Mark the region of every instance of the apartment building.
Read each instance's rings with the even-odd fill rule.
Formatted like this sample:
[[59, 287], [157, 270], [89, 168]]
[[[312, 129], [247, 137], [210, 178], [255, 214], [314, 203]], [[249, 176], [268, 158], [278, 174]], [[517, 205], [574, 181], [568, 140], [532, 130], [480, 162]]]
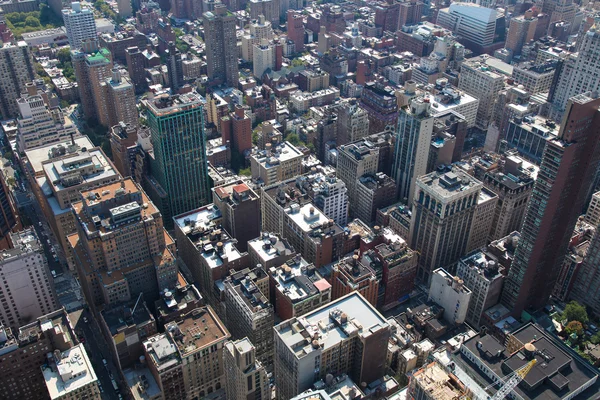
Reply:
[[292, 178], [300, 175], [302, 170], [301, 162], [304, 157], [303, 153], [290, 143], [286, 141], [273, 146], [270, 144], [266, 144], [266, 150], [260, 150], [252, 154], [250, 158], [252, 175], [252, 180], [258, 180], [266, 186]]
[[259, 400], [271, 398], [271, 391], [266, 369], [261, 362], [256, 359], [256, 351], [253, 344], [247, 337], [236, 341], [231, 341], [225, 344], [224, 356], [226, 388], [227, 398], [234, 399]]

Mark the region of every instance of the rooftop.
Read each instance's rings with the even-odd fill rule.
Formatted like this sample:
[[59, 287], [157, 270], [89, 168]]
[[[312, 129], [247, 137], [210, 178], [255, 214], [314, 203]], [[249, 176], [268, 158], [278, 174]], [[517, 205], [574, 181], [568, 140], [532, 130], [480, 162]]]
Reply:
[[266, 232], [262, 232], [261, 236], [248, 242], [248, 247], [253, 249], [258, 255], [263, 263], [283, 255], [291, 256], [295, 251], [287, 241], [287, 240], [279, 238], [277, 235]]
[[150, 111], [155, 115], [159, 117], [164, 117], [171, 114], [190, 110], [202, 106], [205, 102], [204, 98], [195, 92], [184, 93], [186, 94], [173, 95], [163, 94], [145, 102]]
[[97, 381], [97, 377], [82, 343], [61, 353], [59, 352], [54, 352], [54, 359], [49, 366], [42, 366], [42, 371], [46, 384], [47, 389], [51, 399], [55, 399], [62, 398], [69, 393], [75, 393], [80, 389]]
[[310, 264], [299, 255], [294, 257], [281, 266], [270, 268], [269, 272], [272, 278], [275, 282], [275, 288], [288, 297], [293, 304], [307, 299], [331, 288], [331, 286], [317, 271], [314, 265]]
[[261, 164], [266, 168], [272, 168], [278, 166], [282, 162], [286, 162], [290, 160], [303, 157], [303, 153], [290, 143], [287, 141], [277, 143], [271, 150], [257, 150], [252, 156]]
[[455, 376], [449, 373], [437, 362], [433, 362], [424, 366], [412, 374], [414, 382], [411, 382], [410, 386], [417, 385], [423, 392], [427, 393], [429, 399], [436, 400], [450, 400], [462, 398], [468, 393], [468, 390], [462, 382]]
[[34, 173], [38, 176], [43, 170], [42, 166], [43, 162], [56, 158], [65, 156], [81, 149], [91, 149], [95, 147], [88, 136], [81, 136], [73, 139], [76, 146], [71, 147], [73, 141], [69, 140], [58, 143], [54, 143], [50, 145], [29, 150], [25, 150], [25, 154], [28, 161], [29, 162]]
[[437, 198], [447, 199], [450, 201], [457, 197], [461, 197], [469, 192], [476, 191], [482, 187], [481, 182], [476, 179], [455, 166], [449, 170], [445, 168], [417, 178], [417, 185], [429, 193], [434, 193]]
[[140, 301], [135, 308], [136, 301], [133, 301], [127, 304], [121, 304], [106, 308], [100, 312], [103, 319], [111, 333], [114, 336], [129, 327], [140, 327], [149, 324], [156, 323], [154, 318], [148, 309], [145, 302]]
[[210, 306], [206, 307], [198, 308], [187, 314], [183, 320], [169, 323], [165, 327], [172, 338], [182, 357], [186, 357], [193, 353], [196, 353], [218, 342], [224, 341], [228, 339], [230, 335], [226, 328], [215, 314]]
[[353, 292], [313, 311], [299, 318], [295, 317], [276, 326], [274, 331], [295, 354], [297, 358], [301, 358], [313, 351], [324, 350], [337, 345], [342, 341], [346, 340], [355, 335], [366, 336], [374, 334], [382, 329], [390, 329], [387, 320], [363, 297], [358, 292]]
[[43, 250], [35, 231], [32, 227], [15, 233], [10, 233], [10, 239], [14, 248], [4, 249], [0, 254], [0, 262], [10, 261], [13, 258], [18, 257], [24, 254], [28, 254], [34, 252], [41, 252]]
[[[493, 374], [503, 379], [512, 372], [526, 365], [531, 360], [536, 359], [537, 362], [525, 377], [520, 385], [515, 388], [516, 393], [524, 399], [541, 399], [545, 400], [562, 399], [567, 394], [584, 388], [591, 387], [578, 395], [578, 399], [597, 398], [597, 388], [593, 386], [598, 377], [598, 371], [565, 346], [559, 340], [548, 334], [537, 325], [530, 323], [512, 333], [507, 342], [507, 346], [498, 342], [495, 337], [488, 335], [478, 335], [464, 342], [461, 348], [463, 355], [466, 349], [478, 358], [485, 368]], [[472, 367], [472, 372], [481, 376], [482, 372]]]
[[330, 219], [311, 203], [308, 203], [301, 206], [294, 204], [284, 210], [289, 217], [298, 227], [301, 231], [306, 232], [316, 229], [325, 224], [329, 223]]

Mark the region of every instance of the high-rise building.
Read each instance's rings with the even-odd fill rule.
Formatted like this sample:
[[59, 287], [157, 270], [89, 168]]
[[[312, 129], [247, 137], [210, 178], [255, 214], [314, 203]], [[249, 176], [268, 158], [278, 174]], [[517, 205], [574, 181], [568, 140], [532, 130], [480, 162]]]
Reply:
[[417, 178], [427, 173], [428, 158], [434, 124], [434, 119], [431, 115], [431, 107], [426, 98], [415, 98], [410, 102], [410, 107], [402, 108], [399, 113], [396, 143], [392, 173], [397, 185], [397, 198], [408, 204], [414, 197], [415, 187]]
[[103, 308], [99, 313], [98, 323], [107, 342], [113, 359], [118, 369], [121, 370], [132, 366], [139, 361], [139, 357], [143, 354], [142, 340], [157, 333], [157, 324], [154, 317], [143, 300], [141, 295], [136, 296], [138, 297], [127, 302], [114, 304]]
[[36, 319], [41, 316], [55, 311], [58, 307], [57, 299], [44, 250], [38, 239], [34, 230], [30, 229], [10, 234], [12, 248], [4, 250], [0, 256], [0, 270], [4, 278], [0, 284], [0, 295], [4, 300], [4, 306], [0, 313], [0, 324], [6, 327], [18, 328]]
[[233, 271], [238, 271], [250, 266], [248, 252], [242, 252], [236, 248], [238, 241], [230, 236], [227, 231], [222, 230], [222, 217], [219, 208], [212, 204], [205, 206], [174, 217], [176, 238], [178, 245], [178, 251], [181, 258], [190, 271], [198, 288], [206, 297], [207, 301], [215, 307], [219, 305], [220, 299], [215, 290], [217, 281], [225, 279]]
[[274, 145], [266, 144], [266, 150], [260, 150], [253, 153], [250, 158], [251, 164], [252, 178], [259, 180], [266, 186], [292, 178], [301, 174], [302, 166], [302, 162], [304, 155], [299, 149], [287, 141]]
[[466, 321], [474, 327], [479, 328], [481, 319], [484, 311], [498, 303], [500, 299], [504, 279], [503, 268], [493, 256], [484, 250], [478, 250], [459, 260], [457, 268], [457, 277], [464, 281], [464, 286], [471, 290], [471, 297], [466, 316]]
[[6, 41], [0, 49], [0, 89], [3, 93], [0, 97], [0, 115], [3, 120], [17, 116], [19, 110], [16, 100], [20, 98], [22, 93], [26, 92], [26, 85], [34, 79], [35, 75], [31, 53], [27, 43], [22, 40], [16, 43]]
[[110, 160], [100, 148], [94, 146], [86, 135], [69, 141], [25, 151], [27, 162], [27, 175], [33, 191], [48, 223], [62, 247], [71, 266], [70, 253], [70, 246], [66, 236], [76, 232], [77, 228], [76, 218], [71, 211], [71, 204], [80, 200], [80, 192], [115, 182], [122, 178]]
[[525, 12], [525, 14], [511, 19], [505, 46], [505, 48], [511, 52], [511, 58], [515, 56], [520, 56], [523, 46], [534, 39], [536, 29], [538, 20], [534, 14], [534, 11], [530, 9]]
[[337, 261], [332, 267], [330, 281], [332, 284], [332, 300], [334, 301], [346, 295], [355, 291], [359, 293], [372, 305], [376, 308], [378, 300], [379, 284], [375, 271], [361, 262], [357, 253]]
[[273, 361], [273, 342], [274, 310], [269, 300], [269, 277], [263, 268], [259, 266], [251, 270], [248, 268], [232, 274], [223, 280], [224, 304], [226, 311], [226, 320], [231, 332], [232, 338], [237, 339], [247, 338], [251, 342], [256, 344], [256, 358], [267, 368], [271, 369]]
[[144, 342], [145, 353], [149, 368], [161, 390], [165, 399], [172, 400], [203, 398], [210, 393], [213, 399], [225, 399], [225, 390], [224, 349], [230, 334], [224, 325], [214, 312], [211, 307], [203, 307], [194, 309], [182, 314], [178, 320], [165, 324], [166, 333], [153, 336]]
[[67, 313], [63, 308], [51, 313], [42, 316], [29, 323], [14, 330], [5, 326], [0, 326], [0, 341], [3, 345], [0, 354], [0, 387], [3, 399], [12, 400], [30, 399], [35, 400], [46, 400], [50, 397], [45, 378], [41, 367], [49, 361], [47, 357], [56, 350], [62, 353], [75, 346], [76, 335]]
[[390, 326], [385, 318], [363, 297], [359, 293], [354, 292], [332, 302], [302, 316], [289, 319], [275, 326], [275, 379], [277, 386], [277, 399], [290, 399], [302, 392], [311, 388], [314, 383], [332, 373], [349, 375], [353, 381], [368, 384], [382, 378], [385, 373], [388, 343], [391, 333]]
[[182, 59], [182, 55], [176, 47], [175, 42], [169, 42], [168, 47], [167, 66], [169, 82], [169, 86], [175, 94], [184, 83], [184, 79]]
[[289, 40], [293, 41], [294, 45], [294, 51], [297, 53], [304, 51], [304, 38], [305, 32], [303, 18], [302, 14], [298, 11], [294, 10], [287, 10], [287, 33]]
[[338, 147], [338, 153], [336, 173], [338, 178], [342, 180], [346, 185], [348, 192], [348, 196], [351, 208], [356, 206], [357, 202], [357, 183], [359, 178], [367, 174], [375, 174], [378, 172], [379, 160], [379, 148], [367, 139], [362, 139], [356, 142]]
[[269, 43], [265, 38], [261, 42], [253, 45], [253, 74], [257, 79], [262, 79], [264, 73], [268, 70], [273, 70], [275, 67], [275, 47], [273, 43]]
[[147, 102], [147, 116], [154, 152], [154, 159], [151, 163], [152, 167], [152, 175], [167, 195], [167, 202], [161, 211], [164, 217], [170, 219], [164, 223], [167, 227], [172, 225], [171, 217], [210, 203], [210, 191], [208, 175], [208, 166], [206, 158], [206, 139], [204, 129], [203, 99], [195, 91], [184, 94], [168, 96], [164, 95]]
[[238, 54], [236, 34], [236, 18], [224, 5], [219, 3], [214, 5], [214, 10], [203, 13], [203, 24], [205, 31], [205, 38], [207, 62], [207, 74], [210, 79], [219, 80], [231, 87], [237, 88], [239, 79], [238, 62]]
[[71, 54], [76, 80], [78, 85], [82, 108], [86, 118], [95, 118], [100, 122], [101, 116], [105, 122], [108, 115], [108, 103], [104, 99], [104, 91], [103, 83], [111, 77], [111, 71], [113, 66], [110, 53], [106, 48], [98, 48], [96, 39], [91, 39], [84, 42], [84, 48], [72, 49]]
[[265, 17], [266, 20], [276, 24], [279, 23], [280, 13], [280, 0], [249, 0], [247, 4], [248, 4], [250, 11], [250, 17], [253, 19], [258, 19], [261, 15]]
[[437, 24], [452, 31], [452, 32], [461, 37], [461, 42], [470, 49], [479, 53], [496, 42], [503, 40], [505, 27], [504, 14], [492, 8], [488, 8], [474, 3], [460, 2], [450, 4], [449, 8], [439, 9], [437, 16]]
[[531, 309], [539, 309], [545, 306], [552, 292], [569, 244], [574, 227], [583, 207], [590, 186], [598, 166], [600, 129], [600, 98], [592, 98], [587, 93], [570, 98], [557, 138], [548, 141], [543, 154], [540, 170], [533, 189], [521, 231], [521, 235], [503, 291], [502, 301], [511, 310], [514, 316], [520, 316], [523, 310]]
[[464, 282], [459, 278], [450, 274], [442, 268], [438, 268], [432, 272], [431, 284], [429, 290], [428, 298], [444, 308], [444, 319], [448, 322], [454, 325], [459, 325], [465, 322], [471, 298], [472, 293], [470, 289], [464, 286]]
[[242, 36], [242, 59], [246, 61], [253, 61], [253, 46], [261, 43], [264, 38], [268, 41], [274, 39], [274, 34], [271, 22], [266, 20], [263, 15], [259, 15], [258, 19], [250, 22], [249, 27], [250, 34]]
[[266, 232], [262, 232], [260, 236], [248, 242], [248, 250], [250, 258], [250, 265], [255, 266], [261, 265], [267, 272], [273, 267], [280, 266], [296, 255], [294, 250], [285, 239], [281, 239], [278, 235]]
[[398, 25], [393, 32], [395, 32], [400, 29], [405, 25], [412, 25], [421, 22], [422, 17], [424, 12], [424, 3], [418, 0], [406, 0], [399, 2], [399, 12]]
[[118, 9], [118, 14], [122, 19], [126, 19], [132, 16], [133, 9], [132, 8], [131, 0], [119, 0], [117, 1]]
[[51, 400], [72, 400], [77, 399], [102, 400], [101, 393], [99, 386], [99, 381], [89, 358], [83, 344], [80, 344], [62, 352], [59, 350], [54, 352], [47, 360], [47, 365], [41, 366], [42, 373], [45, 381], [48, 394]]
[[344, 102], [341, 106], [336, 109], [337, 115], [337, 133], [336, 144], [339, 146], [355, 142], [369, 135], [369, 122], [368, 113], [356, 103], [357, 102], [353, 100], [348, 102]]
[[18, 148], [20, 152], [54, 143], [61, 142], [80, 135], [74, 124], [69, 117], [65, 116], [60, 107], [51, 107], [47, 99], [49, 98], [43, 93], [39, 93], [36, 87], [32, 82], [27, 85], [27, 92], [22, 95], [17, 101], [20, 117], [17, 121], [17, 136]]
[[73, 51], [81, 48], [83, 41], [90, 39], [95, 39], [97, 36], [96, 26], [93, 11], [87, 7], [82, 7], [80, 2], [71, 2], [71, 9], [62, 9], [62, 16], [70, 46]]
[[385, 87], [379, 83], [373, 82], [369, 82], [365, 84], [360, 100], [360, 106], [367, 111], [369, 120], [369, 134], [375, 134], [384, 131], [388, 125], [395, 126], [398, 118], [398, 106], [396, 97], [394, 92], [390, 87]]
[[145, 77], [145, 57], [139, 47], [130, 47], [125, 50], [126, 58], [126, 63], [128, 71], [129, 76], [134, 86], [136, 94], [141, 94], [146, 90], [147, 84]]
[[234, 112], [220, 118], [221, 133], [223, 144], [226, 144], [228, 140], [232, 147], [238, 154], [243, 155], [247, 151], [252, 150], [252, 120], [246, 115], [245, 110], [242, 106], [236, 104]]
[[353, 211], [353, 216], [360, 219], [368, 225], [375, 220], [378, 209], [388, 206], [395, 202], [396, 196], [396, 185], [394, 180], [383, 173], [381, 172], [374, 175], [365, 175], [359, 178], [356, 187], [356, 202]]
[[[129, 148], [136, 145], [138, 137], [138, 128], [134, 126], [121, 122], [111, 128], [110, 143], [114, 165], [121, 175], [125, 177], [132, 176], [131, 162], [129, 152]], [[148, 128], [144, 126], [139, 129], [144, 131], [148, 131]]]
[[[261, 400], [271, 398], [271, 392], [267, 372], [261, 362], [256, 360], [257, 355], [253, 344], [247, 337], [239, 340], [229, 342], [225, 344], [224, 355], [226, 390], [227, 398], [232, 399]], [[272, 339], [272, 332], [269, 331]]]
[[498, 201], [490, 230], [489, 240], [495, 240], [506, 236], [511, 232], [520, 230], [526, 210], [527, 204], [534, 185], [534, 179], [530, 176], [521, 172], [516, 168], [512, 169], [509, 165], [517, 165], [515, 157], [509, 156], [505, 162], [505, 173], [497, 171], [493, 171], [486, 173], [483, 179], [484, 186], [498, 195]]
[[484, 186], [479, 193], [477, 203], [472, 222], [466, 251], [469, 252], [482, 247], [488, 243], [493, 221], [495, 217], [498, 201], [498, 197], [495, 192], [488, 189]]
[[451, 268], [466, 252], [473, 219], [482, 185], [479, 181], [455, 167], [449, 171], [438, 171], [419, 177], [416, 184], [416, 191], [414, 197], [409, 242], [410, 247], [420, 253], [417, 277], [423, 282], [430, 282], [432, 273], [436, 268]]
[[600, 80], [596, 78], [600, 70], [600, 60], [596, 55], [600, 49], [600, 19], [596, 19], [595, 24], [584, 34], [579, 51], [576, 55], [572, 55], [563, 61], [559, 61], [555, 78], [549, 96], [548, 101], [552, 103], [551, 114], [555, 120], [559, 121], [562, 116], [566, 111], [568, 100], [572, 97], [582, 93], [597, 91], [600, 89]]
[[136, 104], [136, 100], [134, 86], [128, 77], [122, 75], [122, 71], [118, 68], [112, 69], [112, 77], [101, 83], [104, 89], [103, 96], [101, 100], [107, 104], [101, 107], [109, 112], [105, 115], [99, 115], [99, 122], [108, 127], [112, 127], [122, 122], [134, 128], [138, 126], [139, 116], [138, 110]]
[[15, 202], [8, 185], [7, 185], [5, 176], [0, 176], [0, 249], [10, 248], [11, 246], [9, 233], [21, 227], [19, 216]]
[[238, 240], [238, 247], [242, 252], [248, 250], [248, 242], [260, 235], [260, 203], [258, 195], [242, 181], [237, 181], [221, 186], [212, 189], [213, 199], [214, 205], [218, 207], [221, 213], [223, 228]]
[[93, 307], [103, 304], [112, 304], [136, 299], [139, 294], [143, 292], [145, 300], [152, 301], [157, 299], [159, 290], [173, 287], [177, 277], [177, 267], [174, 255], [174, 241], [163, 228], [163, 218], [158, 210], [141, 189], [130, 177], [121, 181], [81, 192], [80, 201], [72, 204], [73, 212], [75, 216], [78, 232], [68, 236], [68, 240], [73, 252], [79, 279], [88, 304]]
[[589, 223], [593, 226], [596, 227], [600, 225], [600, 192], [597, 192], [592, 195], [590, 203], [584, 216], [585, 221]]
[[464, 91], [479, 100], [479, 106], [477, 111], [476, 126], [481, 129], [487, 130], [492, 117], [495, 102], [504, 85], [504, 79], [500, 74], [491, 70], [483, 60], [490, 56], [481, 56], [485, 58], [477, 57], [465, 60], [462, 64], [458, 88]]

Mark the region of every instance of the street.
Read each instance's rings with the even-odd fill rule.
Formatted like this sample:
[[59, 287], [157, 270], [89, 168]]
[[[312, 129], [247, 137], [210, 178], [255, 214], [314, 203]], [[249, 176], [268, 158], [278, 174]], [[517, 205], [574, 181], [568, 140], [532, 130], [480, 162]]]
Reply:
[[[78, 335], [83, 336], [85, 340], [84, 346], [93, 366], [103, 391], [102, 398], [108, 400], [119, 400], [119, 395], [114, 389], [111, 381], [112, 377], [119, 384], [119, 375], [112, 361], [108, 347], [99, 327], [92, 315], [89, 311], [82, 309], [69, 314], [69, 317]], [[103, 363], [104, 358], [107, 362], [106, 368]], [[84, 320], [84, 316], [88, 320], [87, 324]]]

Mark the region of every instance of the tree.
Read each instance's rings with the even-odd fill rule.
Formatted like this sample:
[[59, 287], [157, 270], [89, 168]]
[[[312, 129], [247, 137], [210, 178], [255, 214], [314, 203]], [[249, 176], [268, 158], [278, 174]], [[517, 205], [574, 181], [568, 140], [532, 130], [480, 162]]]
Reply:
[[586, 310], [584, 306], [575, 301], [570, 301], [566, 306], [564, 311], [563, 316], [568, 322], [574, 321], [578, 321], [582, 323], [587, 323], [589, 319]]
[[297, 133], [291, 133], [286, 136], [286, 140], [295, 146], [303, 145]]
[[296, 58], [292, 60], [292, 66], [294, 67], [298, 67], [304, 65], [303, 61], [299, 58]]
[[600, 332], [599, 332], [595, 334], [590, 339], [593, 344], [600, 344]]
[[248, 168], [242, 169], [239, 170], [239, 175], [244, 176], [250, 176], [252, 175], [251, 170], [249, 167]]
[[6, 179], [6, 181], [7, 185], [12, 188], [13, 187], [16, 185], [16, 181], [14, 177], [10, 176]]
[[570, 335], [574, 333], [578, 336], [582, 336], [584, 329], [582, 323], [578, 321], [570, 321], [565, 328], [566, 334]]
[[40, 21], [39, 19], [33, 16], [27, 16], [25, 20], [25, 25], [29, 27], [39, 27], [41, 26]]
[[69, 48], [61, 48], [57, 53], [56, 55], [59, 62], [62, 65], [66, 64], [67, 62], [71, 63], [71, 53]]

